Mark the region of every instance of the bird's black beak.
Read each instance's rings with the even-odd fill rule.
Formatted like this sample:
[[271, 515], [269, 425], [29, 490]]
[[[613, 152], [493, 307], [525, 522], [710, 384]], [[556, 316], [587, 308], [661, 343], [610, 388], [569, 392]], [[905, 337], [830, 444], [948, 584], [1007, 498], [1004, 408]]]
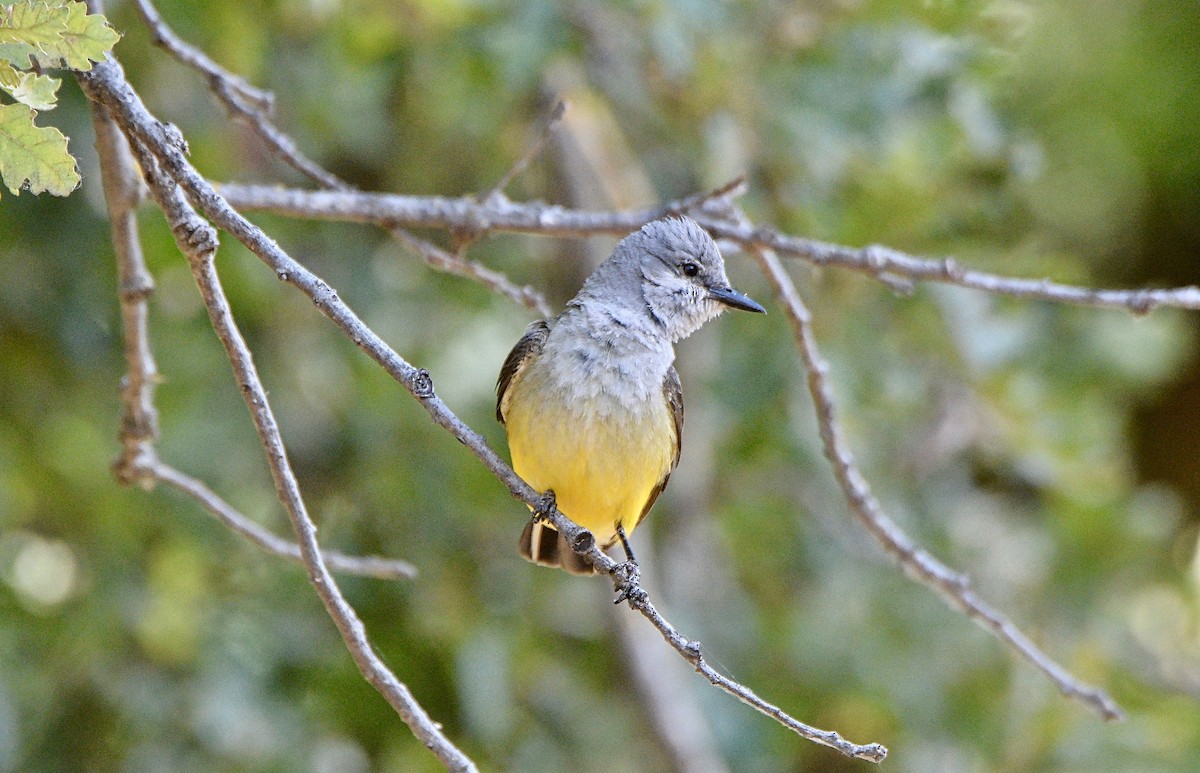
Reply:
[[729, 287], [723, 288], [710, 288], [707, 293], [710, 298], [730, 307], [747, 311], [766, 314], [766, 310], [759, 304], [747, 296]]

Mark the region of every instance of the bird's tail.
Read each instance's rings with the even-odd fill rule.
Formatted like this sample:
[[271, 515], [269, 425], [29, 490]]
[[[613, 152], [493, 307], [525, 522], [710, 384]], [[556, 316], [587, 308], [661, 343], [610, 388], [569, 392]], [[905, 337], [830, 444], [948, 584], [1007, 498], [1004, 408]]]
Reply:
[[560, 567], [570, 573], [580, 575], [592, 575], [596, 573], [590, 562], [572, 549], [565, 537], [550, 524], [543, 521], [531, 519], [525, 527], [520, 539], [519, 548], [521, 556], [527, 560], [539, 565], [551, 567]]

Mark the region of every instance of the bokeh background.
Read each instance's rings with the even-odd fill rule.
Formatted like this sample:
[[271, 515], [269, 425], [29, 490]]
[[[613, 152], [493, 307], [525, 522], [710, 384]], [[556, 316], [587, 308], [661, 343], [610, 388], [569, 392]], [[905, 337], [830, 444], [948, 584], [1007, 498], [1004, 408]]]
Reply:
[[[791, 266], [810, 304], [853, 448], [890, 515], [939, 557], [973, 575], [980, 591], [1079, 676], [1112, 690], [1130, 720], [1105, 726], [974, 625], [898, 573], [849, 519], [819, 448], [811, 407], [784, 315], [728, 315], [679, 347], [689, 415], [681, 467], [635, 543], [663, 611], [723, 669], [803, 720], [891, 748], [890, 771], [1187, 771], [1200, 769], [1200, 617], [1196, 547], [1200, 502], [1200, 314], [1161, 310], [1145, 318], [923, 285], [903, 298], [861, 275]], [[318, 161], [365, 189], [451, 195], [487, 190], [521, 152], [555, 95], [571, 102], [561, 130], [509, 194], [592, 208], [652, 204], [749, 174], [748, 213], [792, 233], [854, 245], [879, 243], [996, 272], [1115, 287], [1200, 283], [1200, 4], [1087, 0], [527, 3], [477, 0], [162, 1], [159, 8], [178, 31], [231, 69], [278, 94], [278, 119]], [[4, 195], [0, 212], [0, 771], [433, 771], [439, 767], [358, 673], [298, 567], [255, 550], [174, 492], [120, 489], [112, 479], [122, 369], [116, 285], [86, 106], [69, 79], [63, 106], [42, 118], [68, 133], [86, 181], [69, 199]], [[413, 401], [288, 287], [226, 237], [218, 264], [267, 385], [325, 546], [411, 559], [422, 574], [413, 582], [341, 579], [380, 652], [450, 735], [487, 771], [860, 771], [871, 767], [805, 742], [703, 683], [624, 608], [612, 609], [607, 584], [531, 567], [514, 554], [525, 509]], [[324, 277], [405, 358], [428, 369], [450, 407], [502, 449], [503, 433], [492, 417], [494, 373], [531, 315], [474, 284], [436, 274], [373, 229], [255, 217], [284, 247]], [[164, 460], [205, 480], [235, 505], [280, 533], [287, 528], [242, 402], [187, 271], [159, 217], [147, 209], [142, 228], [157, 290], [151, 301]], [[223, 116], [197, 76], [154, 50], [131, 8], [114, 2], [108, 13], [124, 37], [115, 50], [153, 111], [184, 129], [196, 164], [214, 180], [302, 182]], [[613, 242], [497, 236], [471, 248], [475, 257], [563, 302]], [[646, 657], [664, 685], [703, 767], [685, 767], [664, 741], [636, 672]], [[728, 255], [735, 284], [771, 306], [769, 289], [745, 256]]]

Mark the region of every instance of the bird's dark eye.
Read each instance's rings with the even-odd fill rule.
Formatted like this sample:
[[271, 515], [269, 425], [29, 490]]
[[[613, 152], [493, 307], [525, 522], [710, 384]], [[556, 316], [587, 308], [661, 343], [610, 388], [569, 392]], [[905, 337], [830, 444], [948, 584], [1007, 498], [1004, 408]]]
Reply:
[[681, 270], [684, 275], [688, 277], [696, 277], [700, 272], [700, 268], [698, 264], [688, 260], [681, 265]]

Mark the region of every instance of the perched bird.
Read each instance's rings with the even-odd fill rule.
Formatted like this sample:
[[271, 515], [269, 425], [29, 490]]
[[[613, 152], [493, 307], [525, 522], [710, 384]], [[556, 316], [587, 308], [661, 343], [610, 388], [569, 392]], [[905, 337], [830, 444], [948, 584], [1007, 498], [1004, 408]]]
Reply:
[[[649, 223], [623, 239], [555, 319], [534, 321], [506, 358], [497, 383], [497, 419], [505, 426], [514, 470], [537, 491], [553, 493], [560, 512], [591, 532], [602, 549], [621, 541], [632, 560], [626, 538], [644, 518], [664, 488], [679, 459], [683, 412], [681, 384], [674, 366], [674, 345], [729, 307], [765, 314], [763, 307], [731, 287], [715, 242], [699, 225], [685, 217], [669, 217]], [[532, 519], [521, 536], [520, 552], [528, 561], [589, 575], [595, 570], [548, 522]]]

